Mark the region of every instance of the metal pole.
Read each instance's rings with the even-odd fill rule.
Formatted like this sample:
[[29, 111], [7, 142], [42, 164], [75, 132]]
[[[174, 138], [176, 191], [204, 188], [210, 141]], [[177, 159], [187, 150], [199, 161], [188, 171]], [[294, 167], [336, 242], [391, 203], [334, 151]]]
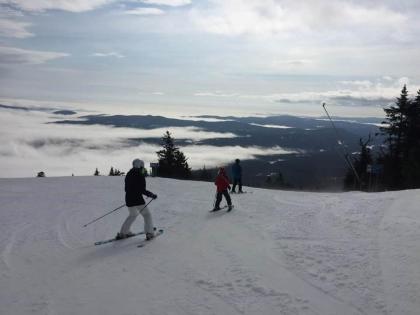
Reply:
[[146, 205], [145, 203], [145, 205], [140, 211], [140, 212], [144, 209], [154, 200], [156, 200], [152, 198]]
[[95, 219], [84, 225], [82, 226], [85, 227], [90, 224], [93, 223], [110, 214], [125, 206], [125, 204], [122, 205], [107, 213], [98, 218]]
[[[111, 211], [100, 217], [96, 219], [91, 221], [88, 223], [82, 226], [85, 227], [90, 224], [95, 222], [108, 215], [112, 213], [125, 206], [125, 204], [124, 204], [120, 206]], [[140, 211], [141, 211], [155, 199], [151, 199]]]
[[216, 191], [213, 205], [213, 210], [215, 207], [215, 206], [217, 198], [217, 191]]
[[327, 104], [323, 103], [322, 105], [327, 115], [327, 116], [331, 123], [335, 131], [337, 137], [337, 141], [341, 148], [342, 149], [345, 160], [349, 166], [351, 168], [360, 187], [361, 189], [361, 180], [354, 166], [349, 157], [349, 155], [345, 150], [342, 145], [342, 143], [339, 138], [339, 134], [337, 129], [334, 123], [325, 106]]

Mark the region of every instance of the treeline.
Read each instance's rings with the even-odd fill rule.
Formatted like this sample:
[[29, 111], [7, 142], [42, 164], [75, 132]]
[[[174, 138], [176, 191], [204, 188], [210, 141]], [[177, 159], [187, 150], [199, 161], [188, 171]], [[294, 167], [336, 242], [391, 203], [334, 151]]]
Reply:
[[[123, 172], [118, 169], [111, 166], [110, 170], [108, 174], [108, 176], [124, 176], [125, 174], [125, 172]], [[94, 176], [99, 176], [101, 175], [98, 169], [99, 168], [96, 168], [94, 174]]]
[[385, 136], [384, 142], [376, 154], [372, 154], [372, 149], [369, 145], [372, 136], [369, 135], [367, 140], [360, 139], [361, 151], [359, 155], [354, 161], [354, 169], [349, 169], [344, 184], [345, 188], [349, 189], [358, 188], [362, 190], [394, 190], [420, 188], [420, 89], [414, 98], [410, 98], [405, 84], [401, 92], [394, 105], [384, 109], [386, 117], [380, 130], [381, 134]]

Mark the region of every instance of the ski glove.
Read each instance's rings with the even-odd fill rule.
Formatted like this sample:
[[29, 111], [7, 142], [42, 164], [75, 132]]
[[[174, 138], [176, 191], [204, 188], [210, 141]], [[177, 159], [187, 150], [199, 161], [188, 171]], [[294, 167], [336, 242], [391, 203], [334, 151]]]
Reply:
[[157, 195], [156, 194], [152, 194], [151, 197], [153, 199], [157, 199]]

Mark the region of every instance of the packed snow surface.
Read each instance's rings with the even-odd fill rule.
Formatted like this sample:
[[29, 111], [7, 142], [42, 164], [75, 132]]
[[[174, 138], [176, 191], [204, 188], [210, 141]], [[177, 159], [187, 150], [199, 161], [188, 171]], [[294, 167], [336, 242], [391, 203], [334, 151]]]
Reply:
[[[274, 314], [342, 315], [371, 314], [420, 315], [420, 190], [378, 193], [318, 193], [281, 191], [246, 188], [248, 194], [232, 195], [234, 211], [207, 212], [213, 207], [215, 186], [211, 183], [152, 178], [147, 178], [148, 188], [159, 196], [149, 205], [156, 226], [165, 228], [165, 233], [140, 249], [136, 245], [143, 240], [143, 236], [95, 247], [93, 242], [114, 237], [128, 213], [125, 207], [88, 226], [82, 225], [124, 203], [123, 177], [91, 177], [0, 179], [0, 315], [41, 314], [141, 315]], [[140, 216], [133, 226], [133, 231], [141, 231], [143, 223]]]

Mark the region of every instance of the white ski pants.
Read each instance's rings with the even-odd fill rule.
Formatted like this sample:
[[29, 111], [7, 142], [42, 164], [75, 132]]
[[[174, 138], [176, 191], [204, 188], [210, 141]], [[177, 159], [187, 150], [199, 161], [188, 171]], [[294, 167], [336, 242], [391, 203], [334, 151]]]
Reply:
[[137, 205], [139, 206], [128, 207], [129, 212], [129, 216], [127, 218], [124, 222], [121, 228], [121, 234], [126, 234], [130, 232], [130, 227], [140, 213], [143, 217], [144, 221], [144, 232], [147, 233], [153, 233], [153, 223], [151, 214], [147, 207], [148, 206], [141, 205]]

